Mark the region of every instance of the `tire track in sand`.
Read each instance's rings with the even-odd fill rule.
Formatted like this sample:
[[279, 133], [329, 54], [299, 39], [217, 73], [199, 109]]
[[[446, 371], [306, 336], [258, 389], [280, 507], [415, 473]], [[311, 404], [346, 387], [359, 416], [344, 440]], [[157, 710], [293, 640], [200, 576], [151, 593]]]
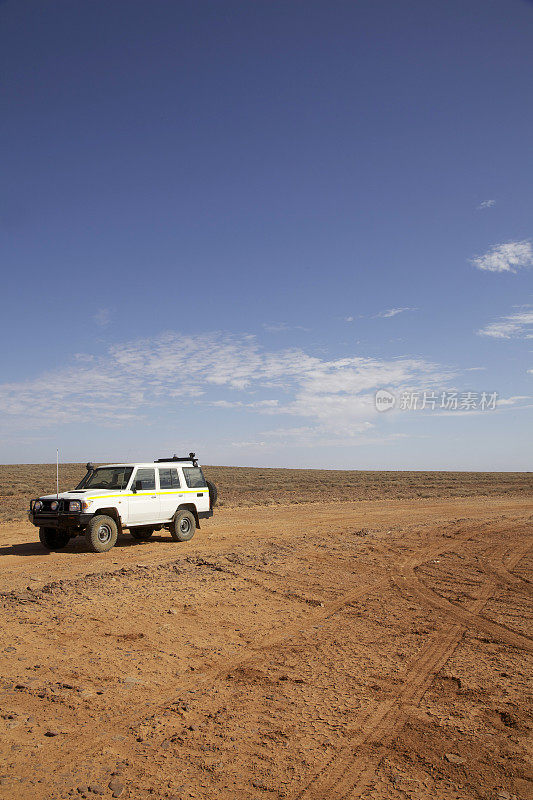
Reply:
[[[405, 719], [404, 706], [418, 704], [437, 672], [441, 669], [452, 654], [460, 640], [464, 629], [460, 624], [455, 623], [432, 634], [420, 653], [407, 669], [403, 687], [399, 695], [382, 703], [370, 714], [363, 717], [357, 726], [358, 732], [342, 750], [326, 763], [310, 782], [293, 796], [293, 800], [341, 800], [352, 790], [362, 776], [366, 780], [368, 775], [372, 775], [379, 759], [374, 759], [369, 765], [367, 757], [363, 762], [357, 751], [366, 743], [372, 740], [382, 744], [385, 739], [392, 736], [403, 726]], [[486, 602], [490, 594], [488, 590], [478, 602], [480, 605]]]
[[[364, 792], [371, 780], [382, 757], [382, 752], [371, 758], [359, 755], [358, 751], [365, 743], [374, 742], [381, 747], [388, 745], [406, 722], [405, 706], [418, 705], [436, 675], [449, 659], [458, 645], [467, 627], [479, 623], [485, 630], [485, 621], [492, 635], [512, 646], [533, 649], [533, 641], [504, 627], [480, 617], [481, 611], [494, 592], [495, 582], [490, 577], [482, 588], [479, 597], [466, 609], [457, 607], [447, 601], [441, 606], [439, 597], [425, 586], [423, 592], [415, 584], [419, 583], [413, 570], [424, 561], [412, 556], [391, 577], [401, 591], [407, 589], [407, 595], [415, 594], [420, 599], [430, 598], [430, 606], [448, 611], [447, 605], [452, 606], [452, 623], [431, 636], [422, 651], [407, 669], [404, 685], [398, 697], [382, 702], [372, 713], [363, 717], [357, 727], [358, 731], [341, 751], [332, 757], [313, 777], [309, 782], [292, 796], [292, 800], [343, 800], [348, 797], [354, 800]], [[531, 548], [531, 540], [526, 540], [509, 559], [509, 572]], [[504, 548], [500, 547], [494, 556], [502, 558]], [[415, 580], [403, 581], [410, 573]], [[426, 558], [435, 555], [435, 551], [425, 554]]]
[[[478, 566], [487, 574], [498, 580], [501, 584], [509, 586], [518, 592], [533, 595], [533, 584], [527, 578], [514, 574], [506, 562], [509, 560], [504, 557], [489, 558]], [[521, 548], [522, 555], [517, 559], [512, 556], [514, 566], [526, 555], [532, 545], [533, 539], [528, 539], [524, 544], [523, 548]]]
[[[486, 618], [480, 613], [481, 609], [471, 609], [449, 601], [427, 586], [417, 575], [415, 571], [416, 565], [406, 563], [397, 570], [393, 571], [391, 577], [400, 590], [415, 597], [424, 604], [452, 617], [459, 623], [467, 627], [476, 627], [490, 636], [495, 640], [520, 649], [533, 650], [533, 639], [517, 632], [501, 623], [496, 623]], [[510, 569], [505, 568], [506, 572], [511, 572], [512, 568], [527, 554], [533, 543], [533, 539], [529, 536], [512, 555], [508, 561]], [[500, 547], [494, 554], [496, 561], [502, 560], [504, 548]], [[498, 574], [498, 580], [502, 577]]]
[[[219, 679], [225, 679], [228, 672], [267, 657], [293, 639], [300, 637], [334, 616], [345, 607], [356, 603], [381, 587], [390, 584], [390, 567], [386, 567], [385, 575], [357, 587], [320, 607], [311, 609], [305, 618], [289, 626], [277, 630], [258, 641], [249, 645], [242, 651], [196, 673], [195, 684], [197, 689], [208, 691]], [[175, 701], [176, 694], [181, 688], [175, 684], [147, 713], [147, 709], [130, 710], [105, 720], [105, 731], [95, 740], [93, 731], [96, 720], [70, 736], [67, 742], [63, 742], [55, 758], [50, 753], [51, 759], [56, 761], [54, 772], [57, 778], [68, 778], [68, 770], [63, 771], [62, 766], [73, 762], [82, 747], [86, 757], [102, 753], [108, 745], [113, 745], [117, 734], [122, 734], [138, 725], [148, 722], [159, 714], [164, 713]], [[445, 634], [445, 639], [439, 642], [437, 637], [433, 637], [413, 667], [413, 673], [405, 690], [406, 702], [414, 702], [408, 698], [412, 692], [415, 697], [417, 685], [423, 686], [427, 676], [431, 676], [448, 657], [448, 639], [453, 643], [462, 629], [458, 624], [457, 629]], [[475, 535], [470, 529], [452, 542], [439, 538], [428, 542], [424, 550], [408, 559], [412, 569], [428, 559], [454, 547]], [[379, 724], [391, 725], [387, 714], [397, 715], [397, 699], [380, 705], [369, 721], [368, 730], [378, 729]], [[397, 557], [390, 549], [379, 547], [389, 563]], [[36, 796], [33, 786], [32, 798]], [[349, 756], [353, 755], [351, 746]]]

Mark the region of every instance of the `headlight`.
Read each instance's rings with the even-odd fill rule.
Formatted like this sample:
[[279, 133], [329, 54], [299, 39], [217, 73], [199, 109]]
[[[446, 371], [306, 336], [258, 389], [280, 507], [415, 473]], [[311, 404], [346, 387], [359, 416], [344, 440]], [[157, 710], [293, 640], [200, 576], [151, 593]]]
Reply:
[[81, 502], [77, 500], [73, 500], [75, 501], [70, 501], [69, 505], [69, 509], [70, 511], [79, 512], [81, 511]]
[[35, 511], [39, 511], [43, 508], [43, 504], [41, 500], [36, 500], [33, 506], [33, 510]]
[[51, 502], [50, 507], [52, 511], [56, 511], [57, 510], [59, 506], [59, 502], [57, 500]]

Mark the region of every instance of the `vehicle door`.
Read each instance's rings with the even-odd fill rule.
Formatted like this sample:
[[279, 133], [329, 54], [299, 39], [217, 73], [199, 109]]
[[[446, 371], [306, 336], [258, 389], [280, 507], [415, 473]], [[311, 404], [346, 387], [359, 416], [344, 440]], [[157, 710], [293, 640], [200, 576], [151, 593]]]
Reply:
[[187, 494], [188, 502], [194, 502], [199, 512], [208, 511], [210, 507], [209, 492], [203, 473], [200, 467], [187, 467], [183, 466], [183, 472], [187, 487]]
[[171, 519], [184, 496], [178, 471], [175, 467], [161, 467], [158, 469], [159, 477], [159, 484], [160, 488], [159, 493], [161, 519], [167, 521]]
[[160, 521], [160, 505], [156, 485], [156, 472], [155, 468], [150, 468], [138, 467], [134, 473], [128, 500], [128, 524], [133, 526], [151, 523], [156, 523]]

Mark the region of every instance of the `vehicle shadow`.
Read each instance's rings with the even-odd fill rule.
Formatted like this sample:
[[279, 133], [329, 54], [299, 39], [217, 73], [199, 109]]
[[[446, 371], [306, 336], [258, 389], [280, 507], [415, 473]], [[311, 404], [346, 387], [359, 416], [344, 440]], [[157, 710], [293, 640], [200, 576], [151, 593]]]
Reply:
[[44, 555], [48, 555], [48, 553], [38, 541], [36, 541], [0, 547], [0, 556], [7, 556], [12, 555], [21, 556]]
[[[19, 557], [40, 555], [45, 557], [51, 554], [43, 547], [39, 541], [32, 541], [0, 547], [0, 556], [19, 556]], [[127, 548], [133, 546], [140, 547], [157, 542], [172, 542], [171, 536], [153, 535], [148, 541], [140, 541], [135, 539], [127, 534], [122, 534], [112, 550]], [[63, 549], [54, 552], [69, 555], [74, 555], [81, 552], [88, 552], [83, 535], [70, 541], [68, 545]]]
[[[134, 538], [126, 533], [119, 537], [113, 549], [133, 546], [145, 546], [152, 543], [161, 542], [171, 543], [173, 540], [169, 533], [167, 536], [161, 535], [152, 535], [149, 540], [143, 541], [134, 539]], [[83, 537], [81, 537], [81, 541], [83, 541]]]

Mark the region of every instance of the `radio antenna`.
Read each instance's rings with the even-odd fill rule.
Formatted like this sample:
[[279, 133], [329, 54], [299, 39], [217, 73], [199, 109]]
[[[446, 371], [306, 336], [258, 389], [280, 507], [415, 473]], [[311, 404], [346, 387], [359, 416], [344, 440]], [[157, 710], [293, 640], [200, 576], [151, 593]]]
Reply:
[[56, 449], [56, 494], [58, 500], [59, 498], [59, 449]]

